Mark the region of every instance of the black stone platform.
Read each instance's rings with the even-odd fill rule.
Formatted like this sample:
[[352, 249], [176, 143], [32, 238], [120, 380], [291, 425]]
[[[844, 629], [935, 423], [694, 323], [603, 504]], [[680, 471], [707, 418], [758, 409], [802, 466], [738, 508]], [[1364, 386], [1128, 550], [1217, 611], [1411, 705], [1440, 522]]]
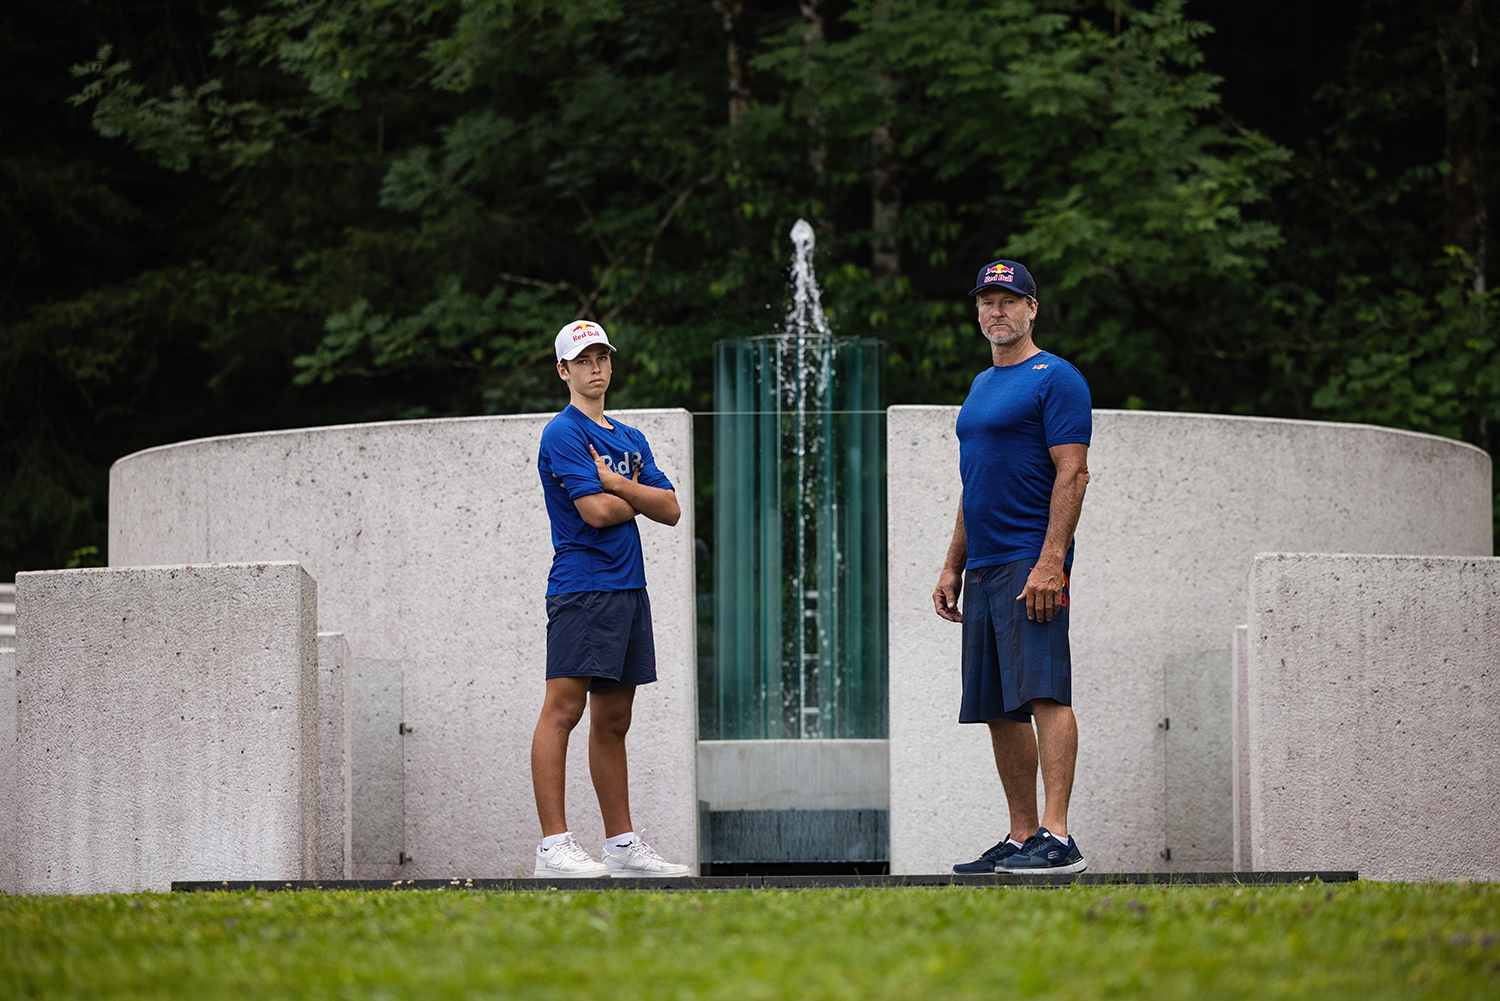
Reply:
[[174, 881], [171, 885], [173, 892], [352, 890], [443, 890], [460, 889], [513, 892], [632, 890], [655, 891], [712, 891], [745, 889], [884, 888], [954, 886], [981, 888], [1156, 885], [1190, 887], [1279, 885], [1319, 881], [1323, 883], [1347, 883], [1359, 879], [1356, 871], [1295, 871], [1283, 872], [1084, 873], [1075, 875], [1037, 876], [948, 874], [891, 876], [857, 875], [756, 876], [619, 879], [454, 879], [279, 881]]

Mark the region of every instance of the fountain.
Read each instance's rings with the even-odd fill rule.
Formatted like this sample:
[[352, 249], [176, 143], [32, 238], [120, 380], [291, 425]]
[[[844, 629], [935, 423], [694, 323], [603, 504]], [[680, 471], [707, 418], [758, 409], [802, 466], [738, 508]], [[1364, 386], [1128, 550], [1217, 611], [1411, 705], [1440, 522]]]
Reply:
[[854, 738], [886, 736], [884, 436], [878, 341], [834, 336], [824, 315], [813, 266], [814, 230], [804, 219], [790, 230], [795, 252], [791, 275], [791, 303], [780, 327], [775, 333], [719, 343], [716, 366], [714, 659], [704, 678], [702, 736], [709, 739]]

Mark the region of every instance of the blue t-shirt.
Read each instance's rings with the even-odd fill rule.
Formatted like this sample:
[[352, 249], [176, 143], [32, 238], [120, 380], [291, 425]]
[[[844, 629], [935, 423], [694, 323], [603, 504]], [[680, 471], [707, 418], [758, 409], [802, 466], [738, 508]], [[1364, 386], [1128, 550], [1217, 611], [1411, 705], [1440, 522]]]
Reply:
[[[976, 376], [957, 419], [968, 569], [988, 567], [1039, 557], [1046, 534], [1056, 470], [1048, 449], [1063, 443], [1090, 443], [1092, 426], [1091, 400], [1086, 380], [1073, 365], [1044, 350], [1017, 365], [988, 368]], [[1070, 539], [1065, 562], [1073, 563], [1073, 544]]]
[[609, 417], [612, 429], [601, 427], [571, 404], [546, 425], [541, 436], [538, 466], [550, 522], [555, 555], [548, 581], [547, 595], [587, 591], [614, 591], [642, 588], [646, 585], [639, 531], [634, 519], [607, 528], [595, 528], [584, 521], [573, 500], [603, 491], [595, 462], [587, 450], [590, 443], [611, 468], [627, 478], [639, 467], [641, 484], [673, 490], [672, 482], [656, 467], [648, 442], [640, 431]]

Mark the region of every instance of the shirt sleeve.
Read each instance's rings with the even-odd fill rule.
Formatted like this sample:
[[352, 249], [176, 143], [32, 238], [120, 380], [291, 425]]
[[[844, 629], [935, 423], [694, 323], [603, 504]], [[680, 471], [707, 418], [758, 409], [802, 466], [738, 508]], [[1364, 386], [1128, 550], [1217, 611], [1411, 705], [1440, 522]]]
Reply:
[[1047, 379], [1041, 390], [1041, 403], [1047, 448], [1070, 443], [1090, 444], [1092, 425], [1091, 397], [1086, 380], [1073, 365], [1065, 363], [1057, 366], [1051, 378]]
[[544, 437], [541, 446], [543, 463], [549, 468], [552, 475], [558, 478], [569, 497], [575, 499], [603, 492], [596, 465], [588, 450], [589, 441], [583, 433], [571, 426]]

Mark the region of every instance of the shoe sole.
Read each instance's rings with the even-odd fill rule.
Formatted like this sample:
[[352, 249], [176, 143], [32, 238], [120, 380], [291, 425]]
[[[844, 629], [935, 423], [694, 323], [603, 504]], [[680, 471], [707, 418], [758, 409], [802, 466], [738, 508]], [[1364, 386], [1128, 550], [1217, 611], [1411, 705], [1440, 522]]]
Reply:
[[607, 872], [600, 873], [574, 872], [568, 872], [556, 870], [534, 870], [533, 878], [544, 879], [576, 879], [603, 878], [611, 874]]
[[995, 871], [1001, 874], [1026, 875], [1046, 875], [1073, 874], [1085, 871], [1087, 867], [1086, 860], [1081, 859], [1077, 862], [1061, 866], [1033, 868], [1011, 868], [997, 867]]
[[610, 875], [614, 878], [687, 878], [691, 872], [656, 872], [637, 870], [611, 870]]

